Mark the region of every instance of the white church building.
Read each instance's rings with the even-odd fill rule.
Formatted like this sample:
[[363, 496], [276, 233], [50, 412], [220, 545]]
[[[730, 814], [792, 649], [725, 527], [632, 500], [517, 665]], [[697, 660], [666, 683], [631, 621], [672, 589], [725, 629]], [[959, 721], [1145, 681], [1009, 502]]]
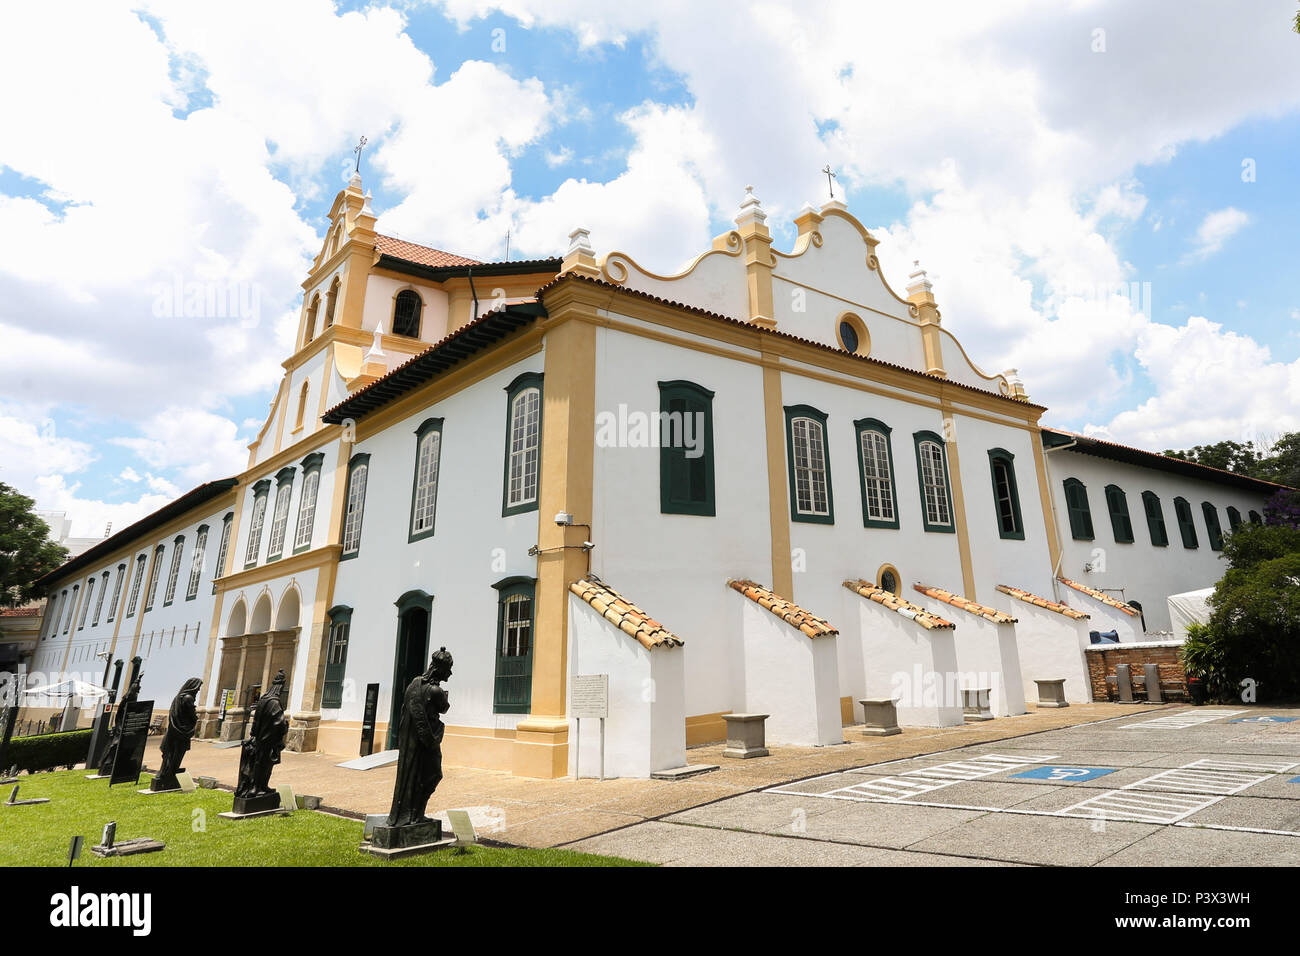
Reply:
[[[186, 677], [203, 677], [200, 737], [239, 738], [249, 702], [280, 667], [289, 677], [290, 748], [357, 754], [368, 687], [378, 685], [374, 749], [386, 748], [400, 691], [442, 645], [454, 656], [444, 760], [542, 778], [573, 774], [576, 756], [570, 698], [575, 675], [608, 674], [607, 773], [638, 776], [685, 765], [688, 746], [722, 739], [726, 712], [765, 713], [773, 744], [834, 745], [861, 715], [860, 697], [896, 697], [903, 724], [960, 724], [960, 687], [991, 687], [996, 714], [1023, 713], [1037, 678], [1065, 678], [1070, 700], [1091, 699], [1083, 655], [1092, 631], [1115, 631], [1122, 643], [1168, 628], [1166, 597], [1218, 580], [1223, 536], [1258, 514], [1277, 486], [1046, 427], [1015, 372], [984, 372], [944, 325], [924, 271], [914, 272], [901, 298], [881, 275], [875, 239], [839, 201], [801, 211], [792, 250], [775, 250], [760, 201], [749, 191], [730, 230], [675, 276], [653, 275], [621, 251], [598, 255], [579, 229], [562, 259], [484, 263], [382, 235], [358, 175], [335, 199], [324, 244], [306, 278], [298, 341], [244, 472], [206, 484], [83, 553], [43, 579], [49, 600], [33, 671], [100, 680], [103, 655], [143, 658], [143, 694], [163, 712]], [[596, 766], [597, 734], [582, 733], [583, 770]]]

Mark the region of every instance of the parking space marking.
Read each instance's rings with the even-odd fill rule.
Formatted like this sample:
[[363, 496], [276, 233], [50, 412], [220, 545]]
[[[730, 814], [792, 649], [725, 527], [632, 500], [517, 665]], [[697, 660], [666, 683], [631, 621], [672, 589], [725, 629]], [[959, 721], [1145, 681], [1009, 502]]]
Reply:
[[1182, 729], [1246, 712], [1242, 710], [1213, 709], [1215, 710], [1201, 710], [1185, 711], [1131, 724], [1122, 725], [1117, 729]]
[[985, 754], [958, 761], [904, 772], [900, 774], [862, 782], [819, 793], [800, 791], [781, 785], [762, 792], [788, 795], [809, 796], [866, 801], [898, 803], [958, 783], [990, 776], [1002, 772], [1055, 759], [1056, 755], [1025, 755]]

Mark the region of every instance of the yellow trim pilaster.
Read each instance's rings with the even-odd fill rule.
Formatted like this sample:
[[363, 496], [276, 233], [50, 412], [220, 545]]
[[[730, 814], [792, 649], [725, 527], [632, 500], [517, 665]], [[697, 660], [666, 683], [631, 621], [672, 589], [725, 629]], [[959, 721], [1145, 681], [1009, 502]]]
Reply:
[[530, 715], [517, 725], [512, 770], [517, 776], [556, 777], [567, 775], [568, 753], [567, 686], [568, 585], [586, 573], [588, 557], [578, 546], [584, 539], [584, 528], [556, 526], [552, 516], [561, 511], [572, 513], [579, 524], [592, 522], [595, 412], [596, 328], [591, 322], [568, 321], [576, 312], [593, 316], [603, 295], [596, 289], [570, 285], [547, 299], [550, 318], [545, 327], [541, 465], [537, 520], [539, 549], [536, 594], [536, 619]]
[[964, 496], [956, 426], [951, 405], [945, 402], [943, 411], [944, 429], [953, 499], [953, 505], [959, 554], [962, 570], [964, 593], [968, 600], [978, 601]]
[[762, 355], [765, 439], [768, 475], [769, 515], [770, 526], [772, 591], [793, 601], [794, 596], [785, 442], [785, 432], [780, 360], [768, 353]]

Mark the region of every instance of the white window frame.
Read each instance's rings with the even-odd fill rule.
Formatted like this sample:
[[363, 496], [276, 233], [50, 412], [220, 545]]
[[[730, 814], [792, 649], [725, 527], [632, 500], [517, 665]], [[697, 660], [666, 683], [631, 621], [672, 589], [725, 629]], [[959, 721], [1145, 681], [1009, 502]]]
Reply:
[[[825, 431], [822, 423], [808, 416], [798, 416], [791, 419], [791, 432], [796, 508], [799, 514], [823, 517], [830, 515], [830, 498], [827, 471]], [[817, 498], [819, 490], [822, 498], [822, 508], [817, 508]], [[814, 445], [818, 451], [814, 462]]]

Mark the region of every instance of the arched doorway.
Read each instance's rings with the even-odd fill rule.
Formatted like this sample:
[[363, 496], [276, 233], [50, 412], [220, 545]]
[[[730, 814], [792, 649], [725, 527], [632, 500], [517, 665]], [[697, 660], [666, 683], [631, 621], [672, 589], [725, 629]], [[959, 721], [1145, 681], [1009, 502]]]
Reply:
[[387, 738], [387, 749], [396, 749], [402, 706], [406, 687], [427, 668], [430, 618], [433, 596], [421, 590], [405, 592], [396, 602], [398, 621], [389, 724]]

